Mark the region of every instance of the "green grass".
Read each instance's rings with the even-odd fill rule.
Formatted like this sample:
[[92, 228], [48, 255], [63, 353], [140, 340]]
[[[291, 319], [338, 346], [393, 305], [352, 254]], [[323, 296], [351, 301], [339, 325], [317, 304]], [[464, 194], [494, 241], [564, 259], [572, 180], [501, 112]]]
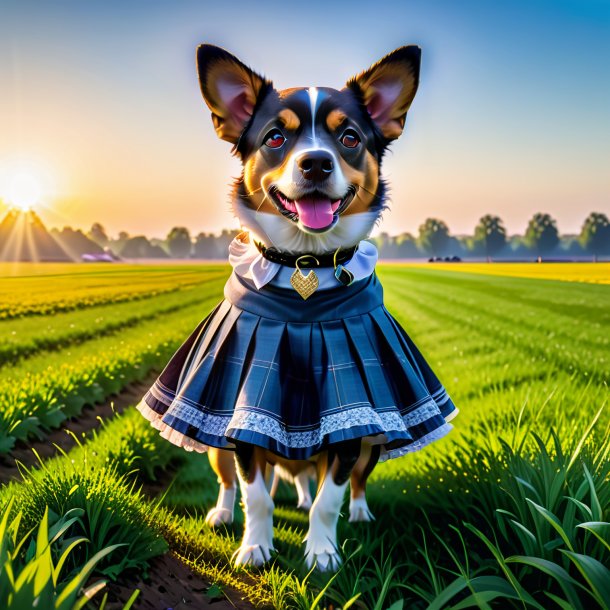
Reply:
[[[34, 607], [33, 601], [38, 597], [37, 607], [71, 610], [83, 607], [86, 602], [76, 600], [82, 585], [89, 582], [89, 574], [95, 569], [96, 583], [89, 584], [87, 598], [109, 580], [136, 578], [146, 575], [150, 559], [167, 551], [167, 544], [151, 524], [157, 509], [156, 503], [148, 501], [138, 488], [139, 480], [150, 480], [178, 454], [178, 449], [162, 451], [157, 433], [145, 424], [137, 411], [133, 409], [102, 423], [101, 428], [67, 454], [61, 454], [38, 464], [36, 468], [22, 469], [24, 482], [5, 485], [0, 491], [0, 514], [4, 514], [5, 527], [11, 515], [12, 523], [5, 536], [0, 523], [0, 534], [6, 539], [0, 544], [8, 549], [10, 564], [0, 561], [0, 601], [8, 599], [8, 608]], [[54, 546], [45, 544], [44, 555], [33, 557], [33, 543], [25, 544], [31, 533], [40, 523], [43, 536], [48, 522]], [[51, 569], [47, 564], [54, 559], [58, 567]], [[4, 557], [0, 548], [0, 559]]]
[[[68, 567], [76, 548], [89, 542], [84, 536], [68, 538], [68, 532], [84, 513], [81, 509], [71, 509], [49, 526], [49, 510], [45, 509], [34, 537], [32, 529], [24, 535], [19, 534], [23, 513], [19, 511], [9, 523], [12, 506], [11, 501], [0, 522], [0, 604], [4, 610], [21, 610], [25, 608], [44, 608], [50, 610], [80, 610], [105, 586], [105, 581], [98, 581], [86, 587], [89, 576], [104, 558], [123, 545], [105, 547], [99, 551], [88, 561], [79, 561], [78, 567], [69, 572]], [[136, 591], [129, 601], [134, 601], [140, 591]]]
[[[122, 506], [137, 506], [155, 532], [162, 534], [171, 548], [212, 580], [238, 588], [256, 605], [280, 608], [343, 607], [382, 610], [405, 608], [610, 608], [610, 524], [610, 421], [605, 404], [608, 398], [609, 286], [464, 273], [431, 268], [391, 265], [379, 267], [387, 305], [430, 362], [460, 409], [451, 434], [420, 452], [378, 465], [371, 478], [367, 496], [378, 520], [371, 524], [339, 523], [346, 565], [331, 581], [305, 569], [302, 560], [306, 515], [294, 510], [294, 492], [285, 486], [279, 492], [275, 517], [276, 544], [280, 554], [265, 570], [233, 570], [229, 560], [241, 537], [242, 515], [237, 511], [236, 525], [217, 534], [204, 526], [204, 515], [215, 500], [217, 484], [205, 456], [184, 452], [169, 445], [134, 410], [112, 420], [100, 432], [69, 454], [44, 463], [53, 482], [66, 467], [55, 464], [83, 462], [128, 493], [137, 468], [143, 481], [158, 477], [170, 487], [160, 506], [138, 494]], [[69, 339], [69, 316], [89, 316], [88, 310], [60, 314], [63, 337], [52, 350], [35, 356], [25, 352], [5, 387], [20, 387], [19, 395], [43, 413], [47, 394], [79, 402], [93, 379], [102, 378], [122, 361], [117, 387], [136, 370], [143, 352], [149, 367], [163, 367], [169, 354], [157, 344], [177, 345], [221, 296], [222, 280], [213, 266], [200, 308], [191, 305], [162, 314], [164, 332], [145, 341], [156, 324], [155, 305], [173, 307], [174, 296], [155, 296], [137, 301], [148, 313], [117, 330]], [[30, 499], [23, 485], [11, 484], [0, 492]], [[120, 306], [138, 316], [135, 301]], [[91, 353], [111, 364], [103, 366], [90, 359]], [[46, 487], [65, 491], [66, 482]], [[203, 265], [197, 272], [200, 282], [206, 273]], [[8, 381], [5, 368], [0, 385]], [[66, 302], [76, 302], [68, 292]]]
[[19, 359], [43, 350], [57, 350], [119, 331], [133, 326], [140, 322], [161, 316], [197, 303], [204, 303], [210, 290], [216, 295], [220, 280], [224, 281], [225, 273], [207, 275], [198, 285], [177, 286], [174, 290], [146, 296], [136, 300], [96, 305], [81, 310], [36, 316], [27, 316], [17, 319], [0, 321], [0, 366], [8, 364], [15, 365]]
[[[0, 383], [0, 404], [4, 405], [0, 417], [0, 454], [10, 451], [16, 440], [35, 436], [42, 437], [48, 430], [58, 427], [65, 419], [79, 414], [83, 406], [101, 402], [122, 389], [130, 382], [144, 378], [151, 370], [162, 367], [179, 346], [182, 341], [217, 302], [218, 298], [215, 290], [212, 295], [186, 301], [186, 306], [167, 312], [162, 309], [154, 316], [149, 316], [125, 330], [121, 329], [86, 342], [57, 351], [41, 351], [11, 367], [4, 368]], [[212, 286], [222, 286], [218, 280], [212, 280]]]

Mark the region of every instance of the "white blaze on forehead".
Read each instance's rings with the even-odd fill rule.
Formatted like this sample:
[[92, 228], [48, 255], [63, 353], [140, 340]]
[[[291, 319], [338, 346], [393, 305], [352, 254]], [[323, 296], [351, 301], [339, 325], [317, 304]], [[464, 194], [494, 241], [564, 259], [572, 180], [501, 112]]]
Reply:
[[316, 87], [310, 87], [308, 90], [309, 100], [310, 98], [311, 117], [312, 141], [314, 146], [318, 145], [317, 144], [315, 132], [315, 119], [317, 107], [318, 95], [318, 91]]
[[324, 94], [315, 87], [308, 87], [307, 92], [310, 104], [311, 118], [311, 142], [307, 142], [306, 132], [290, 153], [280, 177], [275, 181], [275, 185], [290, 199], [298, 199], [307, 188], [303, 183], [301, 172], [298, 167], [297, 159], [304, 153], [325, 150], [332, 158], [335, 169], [326, 182], [325, 192], [332, 200], [343, 198], [349, 185], [339, 165], [335, 151], [324, 143], [324, 135], [319, 139], [316, 133], [316, 117], [318, 105]]

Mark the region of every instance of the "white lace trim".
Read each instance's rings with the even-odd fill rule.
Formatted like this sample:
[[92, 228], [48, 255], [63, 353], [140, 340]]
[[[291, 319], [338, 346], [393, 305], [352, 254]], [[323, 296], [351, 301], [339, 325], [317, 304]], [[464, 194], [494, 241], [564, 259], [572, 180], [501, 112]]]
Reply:
[[[364, 407], [352, 408], [321, 418], [321, 428], [329, 427], [330, 431], [361, 424], [364, 414], [368, 416], [366, 423], [380, 425], [389, 430], [403, 430], [404, 426], [412, 427], [436, 415], [441, 414], [436, 396], [440, 394], [443, 398], [441, 404], [447, 401], [449, 397], [443, 388], [428, 398], [423, 400], [423, 404], [415, 403], [414, 408], [410, 411], [401, 416], [397, 410], [379, 413], [375, 411], [370, 403], [361, 403]], [[168, 407], [168, 413], [189, 424], [201, 428], [204, 422], [212, 424], [214, 432], [221, 431], [222, 422], [231, 421], [226, 427], [237, 428], [242, 428], [241, 422], [245, 421], [242, 409], [253, 415], [252, 420], [259, 418], [269, 419], [276, 423], [278, 430], [282, 430], [287, 434], [302, 434], [297, 432], [287, 432], [280, 422], [268, 416], [251, 411], [252, 407], [242, 406], [239, 411], [232, 416], [221, 416], [212, 414], [199, 407], [192, 401], [178, 396], [171, 401], [153, 385], [149, 390], [152, 396]], [[446, 420], [454, 417], [457, 413], [453, 412]], [[342, 422], [350, 424], [346, 427]]]
[[379, 462], [383, 462], [389, 459], [397, 458], [410, 453], [418, 451], [435, 441], [447, 435], [455, 426], [447, 422], [438, 428], [433, 430], [427, 434], [408, 445], [395, 449], [389, 451], [382, 449]]
[[199, 453], [205, 453], [209, 448], [209, 446], [194, 440], [184, 435], [173, 429], [166, 424], [162, 422], [163, 415], [157, 413], [153, 410], [142, 400], [136, 407], [145, 418], [150, 421], [151, 425], [160, 432], [161, 436], [176, 446], [184, 448], [187, 451], [195, 451]]
[[[374, 425], [384, 431], [408, 432], [408, 428], [421, 423], [441, 413], [436, 403], [431, 400], [403, 416], [396, 412], [387, 412], [377, 413], [371, 406], [357, 407], [322, 417], [318, 429], [305, 431], [289, 431], [275, 418], [242, 407], [230, 417], [210, 414], [175, 399], [168, 413], [186, 423], [215, 436], [223, 437], [228, 429], [247, 430], [265, 435], [290, 448], [305, 448], [321, 444], [325, 436], [335, 432], [357, 426]], [[191, 451], [206, 452], [208, 446], [178, 432], [162, 421], [165, 414], [158, 414], [142, 400], [137, 408], [160, 432], [162, 437], [176, 445]], [[382, 453], [380, 461], [402, 456], [407, 453], [417, 451], [446, 434], [454, 427], [448, 422], [458, 414], [457, 408], [447, 416], [443, 425], [404, 447]]]
[[365, 426], [370, 425], [378, 427], [383, 431], [394, 430], [404, 430], [399, 413], [376, 413], [371, 407], [360, 407], [321, 418], [319, 427], [314, 430], [301, 432], [289, 431], [278, 421], [273, 418], [249, 410], [241, 409], [235, 413], [227, 428], [256, 432], [272, 438], [285, 446], [292, 448], [305, 448], [321, 444], [324, 438], [332, 433], [358, 426]]
[[224, 437], [232, 415], [225, 416], [212, 414], [201, 410], [178, 400], [174, 400], [171, 408], [165, 413], [168, 415], [215, 436]]

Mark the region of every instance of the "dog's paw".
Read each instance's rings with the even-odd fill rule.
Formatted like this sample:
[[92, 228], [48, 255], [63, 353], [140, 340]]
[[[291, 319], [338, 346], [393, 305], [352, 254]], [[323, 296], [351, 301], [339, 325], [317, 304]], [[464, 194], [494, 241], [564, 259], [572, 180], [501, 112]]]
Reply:
[[350, 499], [350, 505], [349, 509], [350, 511], [349, 522], [369, 522], [375, 520], [375, 518], [369, 508], [365, 497]]
[[213, 528], [219, 527], [222, 525], [229, 525], [233, 523], [234, 516], [232, 511], [226, 508], [221, 508], [215, 507], [208, 512], [205, 519], [206, 524]]
[[271, 547], [264, 545], [254, 544], [256, 545], [243, 545], [234, 553], [232, 558], [235, 566], [250, 566], [259, 567], [271, 559], [271, 553], [274, 549]]
[[310, 569], [315, 565], [317, 570], [321, 572], [334, 572], [338, 570], [342, 563], [341, 557], [337, 551], [333, 550], [322, 550], [319, 552], [312, 551], [306, 552], [305, 559], [308, 570]]
[[305, 553], [305, 561], [308, 569], [311, 569], [315, 564], [317, 569], [322, 572], [327, 572], [336, 571], [340, 566], [342, 562], [338, 549], [329, 536], [320, 536], [310, 530], [305, 540], [306, 544]]

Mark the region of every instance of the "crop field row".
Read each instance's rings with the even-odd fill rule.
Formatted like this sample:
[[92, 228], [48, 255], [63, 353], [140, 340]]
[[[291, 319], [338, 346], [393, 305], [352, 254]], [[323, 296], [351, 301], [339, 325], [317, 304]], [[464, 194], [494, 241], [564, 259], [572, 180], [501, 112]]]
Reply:
[[[72, 575], [92, 557], [115, 544], [128, 544], [101, 557], [95, 570], [107, 580], [129, 586], [156, 555], [171, 551], [207, 581], [221, 597], [233, 590], [255, 607], [381, 610], [469, 608], [535, 608], [539, 610], [610, 608], [610, 419], [606, 405], [608, 397], [609, 288], [604, 285], [506, 277], [417, 266], [386, 265], [379, 268], [387, 306], [424, 353], [460, 409], [450, 434], [422, 451], [378, 465], [370, 479], [366, 497], [377, 520], [369, 524], [340, 523], [344, 567], [333, 577], [307, 572], [301, 559], [308, 515], [296, 510], [294, 489], [282, 483], [276, 499], [275, 541], [279, 554], [263, 569], [233, 570], [230, 557], [239, 544], [244, 520], [238, 507], [235, 524], [215, 532], [204, 523], [205, 512], [215, 503], [218, 487], [206, 456], [185, 452], [165, 442], [134, 408], [112, 418], [67, 454], [48, 459], [16, 481], [0, 487], [0, 508], [12, 498], [11, 515], [21, 514], [20, 530], [27, 531], [40, 523], [47, 507], [55, 521], [72, 510], [85, 511], [65, 534], [88, 539], [73, 551], [65, 571]], [[87, 405], [106, 400], [132, 381], [163, 367], [172, 352], [221, 297], [226, 270], [202, 266], [197, 271], [200, 283], [172, 293], [170, 274], [158, 285], [159, 293], [136, 300], [112, 301], [35, 317], [54, 330], [39, 338], [27, 317], [1, 322], [19, 330], [10, 346], [20, 357], [0, 368], [0, 443], [4, 432], [6, 460], [16, 439], [42, 437], [52, 427], [65, 426]], [[65, 286], [65, 302], [78, 303], [78, 296]], [[86, 607], [98, 608], [102, 593]]]
[[[174, 290], [143, 298], [136, 304], [132, 301], [98, 305], [75, 311], [48, 315], [22, 317], [17, 319], [0, 321], [0, 367], [4, 364], [14, 364], [22, 357], [45, 351], [56, 351], [69, 345], [81, 343], [131, 327], [140, 322], [157, 318], [202, 302], [201, 285], [178, 287]], [[206, 282], [207, 287], [217, 300], [218, 288], [225, 282], [224, 275], [218, 279], [209, 278]]]
[[210, 308], [219, 300], [215, 290], [210, 297], [201, 296], [168, 313], [161, 307], [158, 314], [126, 330], [121, 330], [57, 351], [42, 351], [14, 366], [3, 369], [0, 381], [0, 401], [3, 406], [0, 416], [0, 454], [9, 451], [16, 440], [24, 440], [32, 436], [40, 436], [50, 429], [58, 427], [65, 419], [78, 415], [84, 405], [95, 404], [119, 392], [130, 382], [143, 379], [149, 372], [171, 356], [181, 343], [179, 337], [189, 333]]
[[[600, 263], [580, 263], [576, 264], [566, 263], [496, 263], [492, 264], [482, 263], [462, 263], [458, 264], [438, 262], [433, 264], [435, 269], [487, 275], [495, 275], [509, 277], [516, 277], [547, 280], [555, 280], [565, 282], [578, 282], [602, 284], [610, 284], [610, 263], [606, 262]], [[428, 265], [424, 264], [419, 266], [425, 267]]]
[[126, 264], [111, 268], [101, 267], [75, 266], [79, 270], [75, 275], [67, 265], [51, 265], [46, 272], [43, 264], [34, 264], [36, 271], [25, 275], [10, 275], [11, 264], [2, 263], [0, 267], [0, 320], [16, 318], [28, 315], [44, 315], [101, 305], [131, 301], [154, 296], [162, 292], [171, 292], [182, 287], [200, 285], [212, 277], [226, 276], [227, 265], [210, 265], [203, 273], [200, 266], [181, 265], [168, 265], [153, 267]]

